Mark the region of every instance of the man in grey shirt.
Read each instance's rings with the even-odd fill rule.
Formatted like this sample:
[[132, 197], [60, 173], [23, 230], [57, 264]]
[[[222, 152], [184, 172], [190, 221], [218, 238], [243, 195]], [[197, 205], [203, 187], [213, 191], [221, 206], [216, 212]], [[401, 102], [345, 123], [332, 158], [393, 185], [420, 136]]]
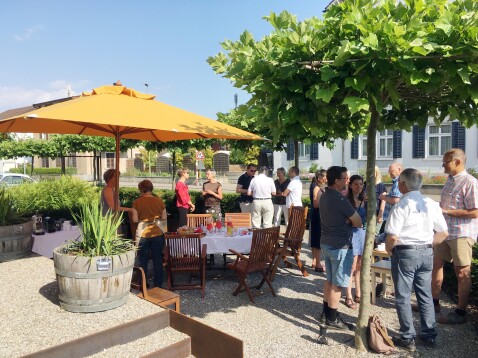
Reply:
[[332, 166], [327, 171], [327, 177], [328, 187], [320, 199], [319, 208], [321, 215], [321, 245], [326, 267], [326, 275], [327, 277], [324, 288], [324, 311], [322, 312], [320, 320], [328, 326], [332, 328], [345, 330], [350, 327], [338, 317], [338, 309], [341, 293], [343, 287], [348, 287], [353, 263], [352, 238], [352, 227], [362, 227], [362, 222], [360, 216], [353, 207], [348, 199], [340, 193], [346, 189], [349, 180], [346, 167]]

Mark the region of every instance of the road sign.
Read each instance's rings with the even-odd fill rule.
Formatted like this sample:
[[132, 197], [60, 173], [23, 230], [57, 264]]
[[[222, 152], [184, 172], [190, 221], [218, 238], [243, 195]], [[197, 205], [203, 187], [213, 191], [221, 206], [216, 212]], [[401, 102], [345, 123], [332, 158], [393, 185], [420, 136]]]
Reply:
[[196, 151], [196, 160], [204, 160], [205, 158], [204, 153], [201, 151]]

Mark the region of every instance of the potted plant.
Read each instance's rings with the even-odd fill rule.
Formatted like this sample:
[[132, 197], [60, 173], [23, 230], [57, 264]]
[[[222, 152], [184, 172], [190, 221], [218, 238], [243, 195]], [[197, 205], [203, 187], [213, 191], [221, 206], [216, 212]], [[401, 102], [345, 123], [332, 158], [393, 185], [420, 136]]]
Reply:
[[13, 198], [5, 186], [1, 186], [0, 189], [0, 262], [6, 261], [23, 257], [27, 255], [31, 252], [33, 242], [31, 235], [33, 227], [31, 220], [26, 219], [19, 214], [14, 204]]
[[98, 199], [91, 202], [83, 202], [80, 206], [78, 214], [72, 213], [75, 220], [80, 223], [80, 229], [82, 236], [80, 240], [71, 242], [54, 250], [54, 264], [59, 290], [60, 306], [67, 311], [76, 312], [97, 312], [119, 307], [127, 301], [129, 295], [133, 266], [135, 258], [135, 248], [132, 242], [116, 233], [121, 224], [121, 216], [110, 211], [103, 215]]

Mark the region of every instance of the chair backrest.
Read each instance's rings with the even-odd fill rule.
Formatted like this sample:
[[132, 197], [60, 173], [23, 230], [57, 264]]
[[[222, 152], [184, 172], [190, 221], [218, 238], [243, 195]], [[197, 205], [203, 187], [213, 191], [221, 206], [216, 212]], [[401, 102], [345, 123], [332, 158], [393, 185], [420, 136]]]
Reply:
[[187, 214], [187, 226], [195, 228], [201, 226], [205, 226], [208, 218], [212, 218], [212, 214]]
[[251, 218], [251, 213], [226, 213], [225, 216], [225, 222], [232, 221], [234, 227], [245, 227], [249, 228], [252, 227]]
[[288, 225], [284, 237], [287, 238], [302, 239], [304, 235], [306, 226], [306, 220], [308, 211], [308, 207], [292, 206], [290, 209], [289, 214]]
[[201, 245], [200, 238], [201, 234], [188, 234], [184, 235], [172, 234], [165, 234], [168, 264], [171, 269], [197, 269], [200, 267]]
[[280, 227], [273, 227], [271, 228], [261, 229], [257, 229], [253, 231], [253, 235], [252, 240], [251, 249], [248, 262], [249, 265], [253, 265], [259, 263], [271, 263], [275, 256], [277, 245], [279, 238], [279, 233]]

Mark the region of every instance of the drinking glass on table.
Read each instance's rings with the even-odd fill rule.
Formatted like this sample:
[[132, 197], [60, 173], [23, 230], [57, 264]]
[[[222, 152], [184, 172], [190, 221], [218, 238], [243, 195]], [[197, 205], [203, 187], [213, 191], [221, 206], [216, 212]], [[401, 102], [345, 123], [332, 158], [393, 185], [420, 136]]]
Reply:
[[212, 233], [214, 226], [213, 227], [213, 222], [212, 218], [207, 218], [206, 223], [206, 228], [208, 232], [208, 233]]

